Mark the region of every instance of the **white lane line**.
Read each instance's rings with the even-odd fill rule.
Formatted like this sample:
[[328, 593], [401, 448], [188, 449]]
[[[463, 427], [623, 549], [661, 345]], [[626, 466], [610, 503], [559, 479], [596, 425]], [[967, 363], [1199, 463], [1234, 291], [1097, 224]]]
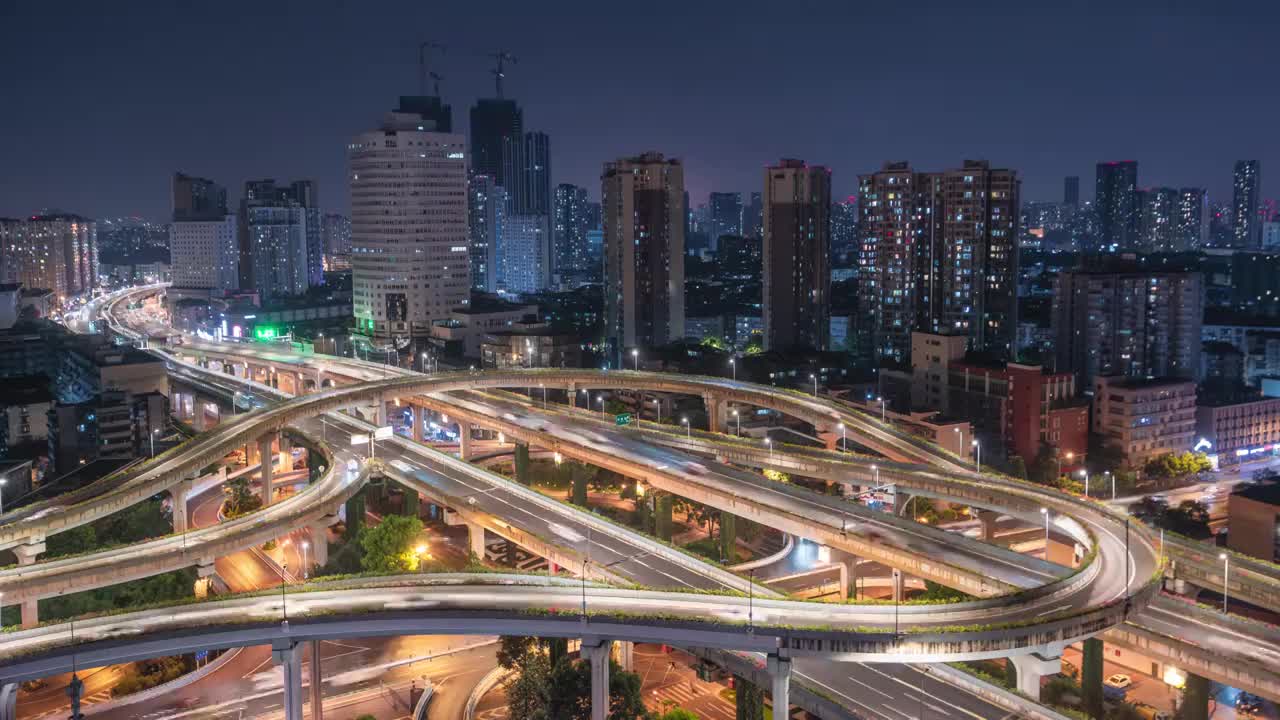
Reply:
[[820, 687], [830, 694], [838, 696], [870, 712], [873, 717], [887, 717], [883, 712], [879, 711], [836, 689], [831, 686], [803, 673], [795, 672], [794, 674], [809, 683]]
[[1071, 609], [1072, 605], [1068, 604], [1039, 613], [1037, 613], [1035, 617], [1041, 617], [1059, 612], [1063, 610]]
[[[909, 700], [916, 702], [921, 707], [927, 707], [935, 712], [944, 716], [945, 717], [949, 716], [945, 709], [927, 702], [923, 698], [914, 696], [908, 693], [904, 693], [903, 696]], [[919, 714], [923, 717], [923, 712]]]

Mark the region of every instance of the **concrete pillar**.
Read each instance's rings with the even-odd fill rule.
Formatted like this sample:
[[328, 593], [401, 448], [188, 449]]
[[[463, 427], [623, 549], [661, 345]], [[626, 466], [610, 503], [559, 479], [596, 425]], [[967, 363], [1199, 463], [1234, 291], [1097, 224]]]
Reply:
[[567, 393], [570, 406], [576, 408], [577, 406], [577, 395], [578, 395], [576, 382], [569, 382], [567, 388]]
[[203, 559], [196, 565], [197, 577], [194, 583], [194, 587], [193, 591], [196, 598], [201, 599], [206, 598], [209, 594], [216, 576], [216, 568], [212, 559]]
[[323, 683], [321, 650], [320, 641], [314, 639], [308, 643], [310, 647], [310, 700], [311, 720], [323, 720]]
[[17, 720], [16, 702], [19, 686], [17, 683], [7, 683], [0, 686], [0, 720]]
[[284, 720], [303, 720], [302, 663], [302, 645], [295, 642], [285, 640], [272, 642], [272, 660], [274, 664], [281, 666], [283, 674], [283, 694]]
[[43, 553], [46, 549], [46, 544], [43, 539], [38, 540], [32, 540], [12, 548], [20, 566], [24, 566], [33, 564], [37, 561], [39, 554]]
[[1036, 701], [1040, 700], [1041, 679], [1045, 676], [1055, 674], [1061, 671], [1061, 656], [1048, 656], [1038, 653], [1011, 656], [1016, 671], [1017, 690]]
[[258, 439], [258, 450], [261, 466], [261, 494], [264, 507], [271, 504], [273, 493], [272, 480], [275, 457], [272, 451], [272, 438], [269, 434]]
[[20, 605], [20, 620], [22, 629], [29, 629], [38, 626], [39, 622], [38, 601], [33, 599], [23, 601]]
[[420, 443], [424, 441], [424, 431], [425, 409], [420, 405], [412, 405], [412, 422], [413, 424], [411, 437], [414, 441]]
[[[14, 547], [13, 551], [17, 558], [19, 566], [27, 566], [35, 563], [38, 555], [46, 549], [45, 543], [41, 540], [36, 542], [31, 542]], [[20, 605], [20, 616], [22, 629], [35, 628], [39, 623], [38, 599], [28, 599], [22, 601]]]
[[590, 663], [591, 679], [591, 720], [606, 720], [609, 709], [609, 674], [610, 642], [584, 638], [581, 645], [580, 653], [582, 657]]
[[981, 524], [981, 540], [985, 542], [993, 542], [995, 537], [996, 523], [999, 513], [989, 510], [979, 510], [977, 516]]
[[634, 665], [634, 642], [630, 641], [616, 641], [615, 648], [617, 652], [618, 663], [622, 671], [627, 672], [632, 672]]
[[171, 500], [172, 522], [174, 533], [182, 533], [187, 530], [188, 522], [187, 500], [192, 488], [193, 478], [186, 478], [170, 489]]
[[724, 403], [712, 393], [705, 393], [703, 397], [705, 408], [708, 418], [708, 427], [711, 432], [723, 433], [725, 430]]
[[894, 602], [902, 602], [905, 598], [905, 576], [899, 569], [892, 569], [892, 589]]
[[310, 536], [312, 561], [315, 566], [321, 567], [327, 564], [328, 556], [328, 523], [327, 522], [317, 522], [311, 526]]
[[468, 460], [473, 456], [472, 437], [472, 425], [468, 423], [459, 422], [459, 436], [460, 458], [463, 460]]
[[848, 593], [846, 597], [857, 599], [858, 594], [859, 558], [851, 556], [845, 562], [846, 569], [845, 574], [848, 579]]
[[467, 523], [469, 552], [473, 554], [482, 562], [486, 559], [484, 528], [477, 524], [471, 523]]
[[767, 659], [767, 668], [771, 676], [772, 684], [772, 716], [777, 720], [786, 720], [789, 716], [790, 704], [789, 697], [791, 674], [791, 658], [770, 654]]
[[374, 407], [374, 424], [378, 427], [382, 427], [387, 425], [387, 417], [386, 402], [385, 398], [380, 397]]
[[193, 415], [191, 420], [193, 428], [198, 432], [204, 432], [206, 429], [206, 424], [204, 406], [204, 402], [197, 395], [193, 402]]
[[898, 516], [904, 516], [908, 509], [910, 502], [910, 495], [904, 492], [895, 485], [894, 492], [894, 514]]
[[849, 568], [847, 564], [843, 562], [837, 562], [838, 572], [839, 598], [842, 600], [849, 598]]

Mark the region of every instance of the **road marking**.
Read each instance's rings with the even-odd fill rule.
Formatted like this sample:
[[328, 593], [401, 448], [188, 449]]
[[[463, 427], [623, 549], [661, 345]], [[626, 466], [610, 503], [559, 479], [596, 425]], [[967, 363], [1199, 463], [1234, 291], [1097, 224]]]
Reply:
[[1036, 614], [1035, 618], [1036, 617], [1041, 617], [1059, 612], [1063, 610], [1071, 609], [1069, 608], [1073, 607], [1069, 604], [1058, 607]]

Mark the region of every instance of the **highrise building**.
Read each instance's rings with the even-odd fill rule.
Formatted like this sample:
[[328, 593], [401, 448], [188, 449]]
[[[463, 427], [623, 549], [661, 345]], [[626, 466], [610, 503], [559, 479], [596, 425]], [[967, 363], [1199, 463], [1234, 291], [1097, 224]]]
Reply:
[[831, 171], [824, 166], [809, 166], [799, 159], [783, 159], [778, 164], [765, 168], [763, 200], [764, 211], [762, 308], [765, 350], [784, 350], [794, 348], [826, 349], [829, 333], [831, 215]]
[[1084, 386], [1092, 386], [1095, 377], [1110, 376], [1196, 378], [1200, 361], [1204, 290], [1201, 274], [1194, 272], [1161, 272], [1135, 268], [1114, 267], [1098, 269], [1061, 271], [1055, 282], [1051, 323], [1058, 372], [1073, 371]]
[[466, 141], [461, 135], [424, 130], [428, 119], [417, 113], [388, 113], [378, 128], [355, 137], [349, 145], [354, 309], [357, 331], [382, 342], [394, 338], [425, 340], [434, 321], [447, 318], [450, 310], [469, 303], [468, 195]]
[[470, 114], [470, 145], [472, 162], [470, 168], [472, 174], [480, 174], [492, 176], [498, 186], [507, 187], [503, 158], [504, 140], [509, 137], [519, 137], [523, 135], [523, 118], [522, 111], [514, 100], [498, 98], [478, 99]]
[[295, 181], [286, 186], [278, 185], [273, 179], [247, 181], [240, 207], [240, 273], [241, 287], [255, 289], [263, 299], [304, 293], [309, 287], [323, 283], [324, 238], [322, 213], [319, 207], [315, 183], [311, 181]]
[[506, 213], [507, 199], [505, 190], [496, 184], [492, 176], [479, 174], [471, 176], [468, 182], [468, 228], [470, 252], [470, 266], [471, 288], [492, 293], [497, 291], [500, 272], [500, 252], [504, 217]]
[[748, 204], [744, 207], [743, 216], [743, 232], [745, 236], [760, 239], [763, 232], [763, 197], [761, 192], [751, 192]]
[[1215, 201], [1209, 203], [1208, 240], [1211, 247], [1224, 248], [1232, 247], [1234, 240], [1233, 213], [1231, 205], [1224, 202]]
[[1207, 207], [1205, 190], [1201, 188], [1181, 188], [1178, 192], [1178, 203], [1176, 225], [1176, 245], [1175, 250], [1180, 252], [1199, 249], [1205, 244], [1207, 223], [1209, 215]]
[[1172, 252], [1179, 249], [1180, 242], [1178, 234], [1181, 204], [1179, 191], [1174, 188], [1159, 187], [1140, 191], [1142, 213], [1139, 249], [1149, 252]]
[[350, 269], [351, 235], [351, 219], [343, 214], [329, 213], [323, 216], [323, 232], [324, 264], [327, 271]]
[[586, 233], [590, 228], [589, 205], [586, 188], [570, 184], [558, 184], [555, 190], [554, 198], [552, 272], [562, 276], [585, 272], [588, 268], [590, 262], [588, 253]]
[[526, 294], [538, 292], [550, 286], [551, 234], [547, 215], [537, 214], [531, 215], [508, 214], [503, 218], [500, 251], [502, 256], [500, 262], [499, 290], [514, 294]]
[[549, 137], [543, 132], [530, 132], [520, 135], [512, 135], [502, 138], [502, 172], [498, 175], [499, 183], [508, 193], [508, 211], [512, 214], [550, 216], [552, 211], [551, 195]]
[[741, 236], [743, 231], [743, 209], [742, 194], [738, 192], [711, 192], [709, 198], [710, 225], [711, 229], [709, 235], [710, 249], [715, 250], [718, 246], [718, 239], [724, 235]]
[[1103, 250], [1109, 251], [1120, 248], [1128, 249], [1137, 247], [1141, 208], [1138, 201], [1137, 174], [1137, 163], [1132, 161], [1098, 163], [1097, 168], [1095, 206], [1099, 222], [1099, 241]]
[[444, 133], [452, 133], [452, 110], [450, 105], [444, 103], [441, 97], [435, 96], [420, 95], [418, 96], [400, 96], [399, 105], [395, 112], [405, 114], [415, 114], [420, 116], [431, 124], [424, 123], [421, 129]]
[[175, 173], [172, 186], [172, 221], [169, 230], [171, 277], [174, 288], [216, 290], [224, 293], [238, 288], [240, 277], [240, 251], [237, 236], [238, 229], [236, 216], [227, 212], [225, 188], [208, 179]]
[[843, 201], [833, 203], [831, 210], [831, 250], [833, 255], [838, 256], [856, 252], [858, 247], [857, 231], [858, 223], [857, 200], [856, 196], [852, 196]]
[[1080, 185], [1080, 180], [1079, 176], [1067, 176], [1064, 180], [1064, 204], [1073, 209], [1079, 207], [1080, 201], [1079, 197]]
[[602, 176], [602, 205], [604, 240], [604, 268], [605, 340], [610, 346], [614, 362], [619, 364], [625, 349], [667, 344], [684, 336], [684, 256], [685, 208], [683, 168], [678, 159], [665, 159], [661, 153], [649, 152], [636, 157], [624, 158], [605, 164]]
[[71, 297], [89, 292], [98, 285], [98, 264], [96, 222], [71, 214], [48, 214], [17, 220], [0, 220], [0, 277], [9, 282], [21, 283], [25, 288], [51, 290], [60, 303]]
[[1261, 247], [1261, 219], [1258, 214], [1260, 178], [1260, 163], [1255, 160], [1242, 160], [1236, 162], [1233, 174], [1233, 211], [1232, 216], [1233, 240], [1232, 247], [1254, 249]]
[[1014, 170], [992, 169], [986, 161], [966, 161], [961, 168], [937, 173], [914, 172], [906, 162], [888, 163], [880, 172], [859, 177], [859, 307], [863, 309], [862, 345], [877, 355], [905, 362], [910, 356], [910, 331], [968, 335], [969, 348], [1009, 357], [1014, 352], [1017, 321], [1018, 234], [1020, 182]]
[[1280, 251], [1280, 213], [1276, 213], [1268, 220], [1262, 224], [1262, 236], [1261, 249], [1272, 252]]

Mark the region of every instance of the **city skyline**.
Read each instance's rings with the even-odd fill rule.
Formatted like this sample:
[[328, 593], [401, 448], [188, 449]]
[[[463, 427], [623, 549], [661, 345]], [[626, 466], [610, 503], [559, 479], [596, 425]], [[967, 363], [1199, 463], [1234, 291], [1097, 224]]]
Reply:
[[[249, 9], [206, 16], [142, 4], [102, 18], [46, 7], [15, 10], [1, 52], [15, 65], [57, 32], [67, 48], [58, 64], [36, 65], [11, 81], [10, 92], [48, 109], [0, 119], [3, 135], [25, 139], [0, 151], [0, 163], [11, 169], [0, 189], [0, 215], [23, 217], [52, 206], [89, 216], [167, 217], [168, 183], [175, 170], [205, 176], [233, 189], [249, 179], [273, 175], [315, 178], [330, 211], [348, 212], [344, 147], [349, 137], [375, 122], [386, 98], [418, 91], [417, 44], [429, 39], [451, 46], [431, 60], [459, 130], [476, 99], [493, 95], [489, 54], [504, 46], [520, 59], [506, 68], [506, 97], [519, 102], [529, 126], [546, 131], [555, 143], [552, 184], [570, 183], [595, 190], [606, 160], [649, 149], [682, 159], [695, 206], [713, 191], [757, 192], [759, 170], [778, 157], [803, 157], [832, 168], [833, 198], [855, 195], [858, 176], [896, 159], [931, 167], [969, 157], [1020, 170], [1026, 200], [1060, 199], [1064, 176], [1092, 177], [1095, 162], [1134, 159], [1141, 164], [1141, 186], [1206, 187], [1212, 199], [1231, 201], [1233, 163], [1256, 158], [1264, 168], [1261, 198], [1276, 196], [1265, 167], [1280, 166], [1280, 151], [1266, 141], [1280, 101], [1255, 89], [1266, 86], [1264, 54], [1280, 9], [1249, 2], [1216, 14], [1212, 25], [1190, 10], [1161, 14], [1027, 10], [999, 3], [965, 14], [940, 6], [925, 13], [835, 8], [828, 23], [804, 31], [813, 53], [771, 66], [755, 60], [750, 50], [790, 26], [787, 15], [743, 7], [728, 15], [713, 8], [680, 8], [663, 58], [640, 61], [614, 49], [642, 50], [647, 41], [620, 39], [610, 30], [637, 19], [615, 16], [612, 24], [587, 20], [568, 6], [537, 14], [513, 6], [499, 28], [467, 8], [421, 12], [405, 9], [395, 27], [363, 28], [349, 7]], [[939, 89], [926, 101], [901, 92], [902, 85], [936, 68], [952, 31], [977, 41], [966, 58], [976, 76], [1001, 71], [1013, 82], [972, 91]], [[888, 51], [908, 29], [922, 49], [910, 62], [868, 69], [862, 58]], [[286, 81], [260, 93], [237, 81], [268, 53]], [[258, 48], [258, 29], [286, 16], [298, 25], [297, 41], [273, 33], [271, 46]], [[101, 39], [137, 32], [148, 39], [101, 52]], [[1079, 48], [1124, 40], [1105, 60], [1088, 57]], [[1239, 60], [1231, 77], [1213, 73], [1214, 61], [1227, 52]], [[867, 98], [895, 97], [895, 112], [869, 111]], [[177, 65], [154, 60], [182, 53], [195, 65], [176, 76]], [[781, 111], [799, 102], [824, 110], [799, 116]], [[733, 25], [732, 39], [706, 42], [723, 23]], [[644, 111], [621, 114], [615, 108], [639, 100]], [[92, 123], [49, 122], [84, 115], [87, 103]], [[529, 24], [548, 31], [531, 42]], [[1138, 76], [1151, 79], [1137, 89], [1126, 79]], [[948, 123], [929, 108], [948, 106]], [[1126, 73], [1106, 73], [1119, 63]]]

